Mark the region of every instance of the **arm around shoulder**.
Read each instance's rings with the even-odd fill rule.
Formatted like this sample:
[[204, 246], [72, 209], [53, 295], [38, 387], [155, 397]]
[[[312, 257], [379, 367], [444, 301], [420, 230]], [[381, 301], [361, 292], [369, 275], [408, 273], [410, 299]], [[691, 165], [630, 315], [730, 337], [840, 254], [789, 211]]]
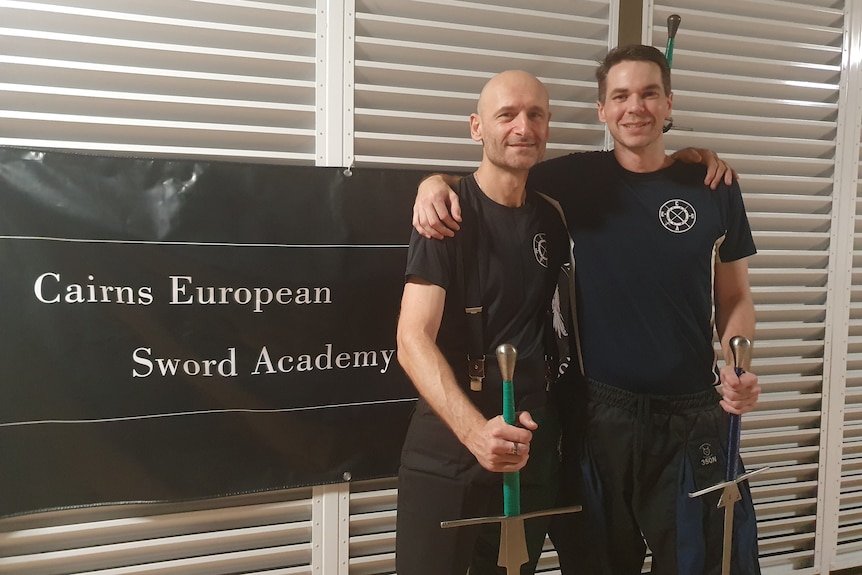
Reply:
[[455, 232], [460, 229], [461, 214], [459, 198], [453, 189], [459, 185], [461, 176], [438, 174], [431, 174], [420, 182], [413, 208], [413, 227], [424, 237], [434, 239], [441, 239], [454, 236]]
[[673, 158], [684, 163], [698, 164], [702, 164], [707, 168], [707, 172], [703, 183], [715, 191], [722, 181], [729, 186], [739, 177], [737, 172], [714, 152], [707, 149], [688, 147], [671, 154]]

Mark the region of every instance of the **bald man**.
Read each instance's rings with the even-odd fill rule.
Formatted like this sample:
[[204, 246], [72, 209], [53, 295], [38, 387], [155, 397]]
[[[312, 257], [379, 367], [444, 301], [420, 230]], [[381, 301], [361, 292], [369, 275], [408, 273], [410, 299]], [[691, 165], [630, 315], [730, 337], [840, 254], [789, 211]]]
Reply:
[[[568, 261], [569, 238], [558, 213], [546, 200], [525, 188], [529, 170], [544, 157], [550, 117], [547, 89], [533, 76], [523, 71], [507, 71], [492, 78], [481, 92], [476, 112], [470, 116], [471, 138], [483, 143], [483, 159], [475, 173], [462, 179], [458, 191], [462, 207], [462, 233], [439, 242], [412, 232], [398, 330], [398, 359], [420, 394], [403, 449], [399, 474], [396, 557], [398, 575], [464, 575], [469, 567], [471, 575], [504, 573], [497, 565], [499, 525], [493, 534], [476, 527], [441, 530], [442, 520], [498, 515], [502, 513], [502, 472], [521, 471], [521, 511], [554, 508], [557, 486], [559, 426], [551, 407], [545, 408], [557, 368], [549, 358], [556, 355], [551, 309], [561, 266]], [[519, 350], [514, 380], [516, 405], [521, 411], [517, 426], [508, 425], [502, 420], [501, 378], [493, 352], [501, 343], [511, 343]], [[543, 518], [526, 521], [529, 561], [521, 573], [534, 573], [549, 521]], [[467, 365], [484, 356], [484, 374], [470, 373]], [[466, 314], [466, 308], [482, 307], [481, 314]]]

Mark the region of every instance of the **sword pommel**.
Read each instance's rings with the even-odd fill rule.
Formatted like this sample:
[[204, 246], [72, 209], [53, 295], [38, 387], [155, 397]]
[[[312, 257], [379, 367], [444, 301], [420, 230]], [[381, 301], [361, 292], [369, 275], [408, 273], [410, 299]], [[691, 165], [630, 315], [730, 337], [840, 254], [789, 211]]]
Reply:
[[675, 37], [681, 22], [681, 17], [677, 14], [671, 14], [667, 19], [668, 36], [670, 40], [675, 38]]
[[747, 371], [750, 369], [751, 357], [751, 349], [752, 345], [750, 340], [743, 336], [735, 336], [730, 339], [729, 345], [734, 359], [734, 367]]
[[503, 381], [512, 381], [513, 379], [517, 355], [516, 348], [510, 344], [502, 344], [497, 347], [496, 352], [498, 363], [502, 376]]

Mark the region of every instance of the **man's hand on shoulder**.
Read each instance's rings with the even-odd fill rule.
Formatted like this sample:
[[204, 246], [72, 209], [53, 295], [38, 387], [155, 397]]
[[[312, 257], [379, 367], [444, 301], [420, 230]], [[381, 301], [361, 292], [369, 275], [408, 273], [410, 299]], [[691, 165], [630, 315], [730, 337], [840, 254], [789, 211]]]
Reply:
[[704, 184], [715, 190], [722, 181], [729, 186], [738, 178], [737, 172], [714, 152], [710, 150], [697, 148], [688, 147], [673, 153], [672, 157], [676, 160], [686, 163], [704, 164], [707, 169], [706, 176], [704, 180]]
[[419, 186], [414, 204], [412, 226], [423, 236], [430, 239], [441, 239], [454, 236], [456, 231], [460, 229], [461, 215], [459, 198], [452, 188], [459, 183], [460, 177], [441, 174], [433, 174], [422, 181]]

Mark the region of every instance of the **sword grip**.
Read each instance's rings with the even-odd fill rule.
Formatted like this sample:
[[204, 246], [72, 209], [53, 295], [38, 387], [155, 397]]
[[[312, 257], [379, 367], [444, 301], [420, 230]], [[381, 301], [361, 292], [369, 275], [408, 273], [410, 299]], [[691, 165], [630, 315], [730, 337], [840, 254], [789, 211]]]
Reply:
[[[520, 480], [519, 472], [505, 472], [503, 477], [504, 515], [507, 517], [520, 515]], [[506, 423], [513, 425], [515, 421], [513, 383], [511, 380], [503, 381], [503, 416]]]
[[[729, 423], [729, 431], [727, 453], [726, 481], [730, 481], [735, 480], [738, 474], [738, 468], [741, 428], [741, 416], [734, 414], [730, 414]], [[735, 336], [730, 339], [729, 345], [734, 361], [734, 369], [735, 373], [738, 377], [745, 373], [745, 369], [749, 366], [751, 358], [751, 340], [742, 336]]]
[[726, 481], [731, 481], [737, 478], [738, 472], [739, 449], [741, 433], [741, 416], [734, 414], [730, 414], [728, 444], [727, 452]]
[[[514, 368], [517, 352], [511, 344], [503, 344], [498, 347], [496, 351], [499, 366], [503, 376], [502, 389], [502, 413], [504, 421], [511, 426], [515, 424], [514, 386], [513, 381]], [[520, 480], [519, 472], [504, 472], [503, 477], [503, 494], [504, 516], [508, 517], [520, 515]]]

